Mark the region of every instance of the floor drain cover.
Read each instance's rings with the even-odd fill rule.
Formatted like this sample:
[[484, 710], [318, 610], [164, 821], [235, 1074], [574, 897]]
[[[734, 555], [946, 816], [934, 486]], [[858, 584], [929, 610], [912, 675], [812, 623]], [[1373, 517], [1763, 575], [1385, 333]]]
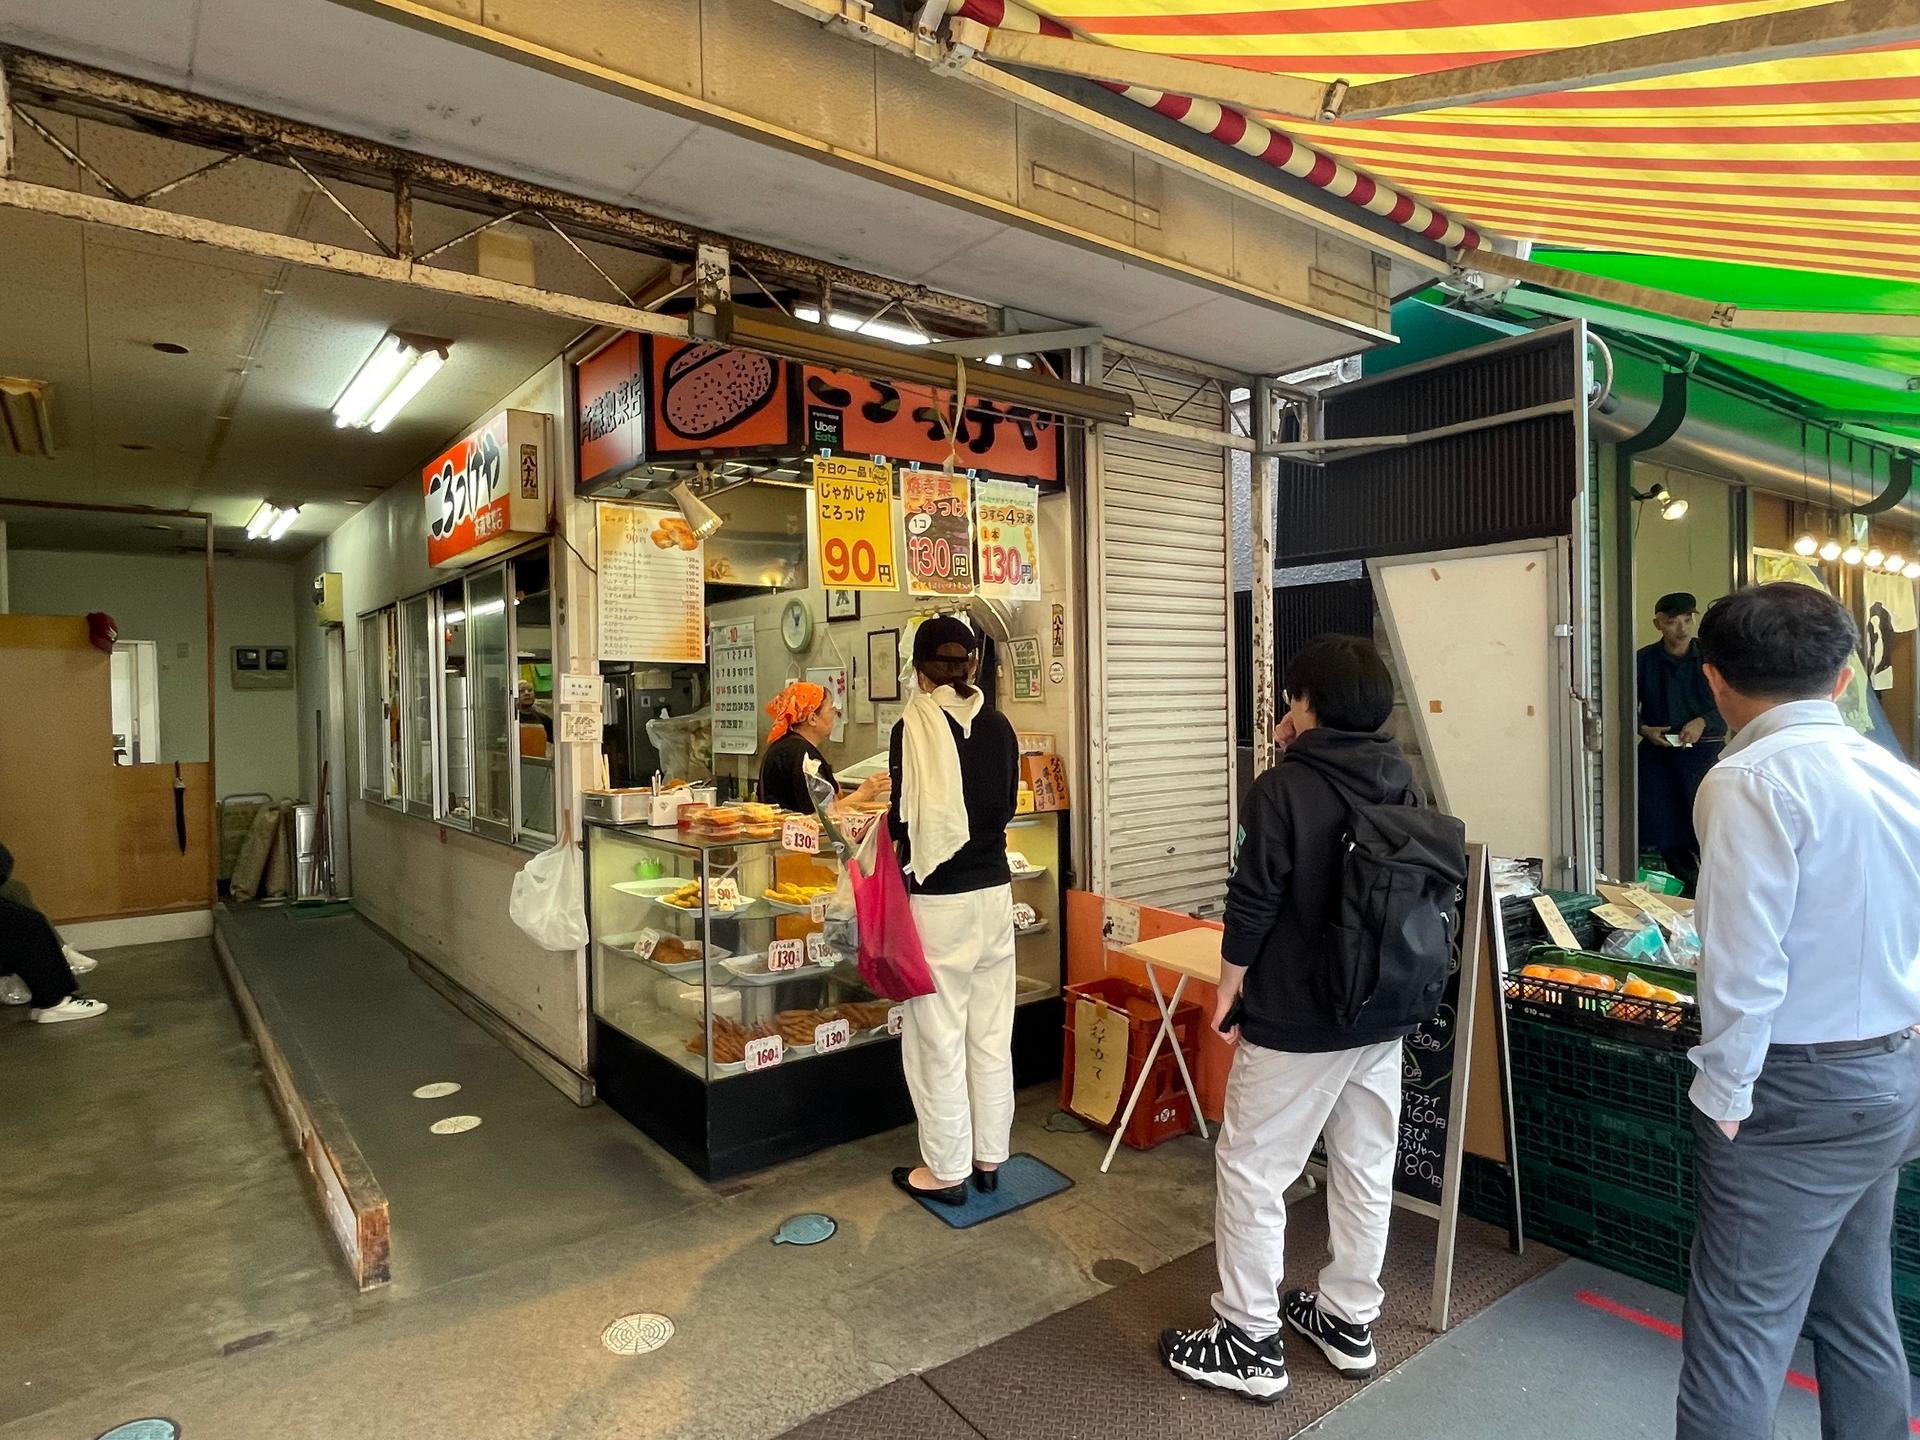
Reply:
[[434, 1082], [412, 1090], [413, 1097], [419, 1099], [440, 1099], [456, 1093], [462, 1088], [457, 1082]]
[[472, 1130], [481, 1124], [481, 1117], [470, 1115], [460, 1115], [446, 1118], [433, 1123], [430, 1128], [432, 1133], [443, 1135], [457, 1134]]
[[1118, 1258], [1103, 1258], [1092, 1265], [1092, 1275], [1097, 1281], [1108, 1286], [1118, 1286], [1138, 1277], [1143, 1273], [1137, 1265]]
[[633, 1356], [650, 1353], [663, 1347], [673, 1338], [675, 1331], [674, 1323], [666, 1316], [654, 1313], [637, 1313], [618, 1317], [603, 1330], [602, 1343], [611, 1352], [618, 1355]]
[[816, 1213], [804, 1213], [787, 1219], [777, 1228], [772, 1243], [805, 1246], [815, 1245], [831, 1238], [837, 1231], [837, 1222], [827, 1215]]
[[1062, 1110], [1053, 1112], [1045, 1122], [1043, 1128], [1050, 1132], [1063, 1133], [1085, 1133], [1093, 1127], [1079, 1117]]
[[176, 1440], [180, 1433], [179, 1427], [170, 1420], [159, 1418], [144, 1418], [123, 1423], [99, 1436], [97, 1440]]

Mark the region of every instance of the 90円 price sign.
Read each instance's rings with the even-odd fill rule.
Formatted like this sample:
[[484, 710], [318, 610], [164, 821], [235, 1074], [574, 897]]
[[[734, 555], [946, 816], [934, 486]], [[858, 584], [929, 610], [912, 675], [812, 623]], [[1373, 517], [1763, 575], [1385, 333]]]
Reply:
[[823, 584], [836, 589], [897, 590], [898, 578], [894, 549], [893, 468], [890, 464], [835, 456], [817, 456], [813, 463], [820, 574]]

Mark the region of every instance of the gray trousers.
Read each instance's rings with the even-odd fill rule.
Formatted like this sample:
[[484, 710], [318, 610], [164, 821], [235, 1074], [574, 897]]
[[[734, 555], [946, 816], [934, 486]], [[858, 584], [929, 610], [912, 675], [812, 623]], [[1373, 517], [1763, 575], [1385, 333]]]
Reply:
[[1909, 1377], [1892, 1301], [1891, 1232], [1900, 1167], [1913, 1151], [1920, 1114], [1920, 1045], [1905, 1034], [1869, 1049], [1824, 1055], [1799, 1047], [1773, 1047], [1754, 1088], [1752, 1113], [1731, 1142], [1715, 1123], [1695, 1112], [1701, 1204], [1687, 1302], [1676, 1423], [1679, 1440], [1772, 1440], [1775, 1411], [1796, 1342], [1803, 1328], [1814, 1347], [1824, 1440], [1895, 1440], [1908, 1434]]

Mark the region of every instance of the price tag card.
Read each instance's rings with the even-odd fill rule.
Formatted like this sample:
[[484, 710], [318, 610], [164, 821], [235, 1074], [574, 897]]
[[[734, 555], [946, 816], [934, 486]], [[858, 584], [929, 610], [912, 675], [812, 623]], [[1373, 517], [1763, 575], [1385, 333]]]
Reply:
[[739, 907], [742, 900], [737, 879], [730, 877], [719, 877], [712, 880], [707, 895], [707, 903], [713, 910], [731, 910]]
[[822, 966], [835, 964], [840, 957], [837, 952], [827, 945], [824, 934], [820, 932], [814, 932], [806, 937], [805, 945], [808, 963]]
[[1534, 897], [1533, 906], [1543, 922], [1553, 943], [1563, 949], [1576, 950], [1581, 948], [1577, 939], [1564, 917], [1551, 897], [1543, 894]]
[[803, 817], [790, 817], [783, 822], [781, 842], [784, 849], [801, 853], [819, 854], [821, 840], [819, 827], [816, 823]]
[[827, 916], [827, 899], [819, 898], [812, 901], [810, 905], [810, 921], [815, 924], [824, 924]]
[[633, 945], [633, 953], [641, 960], [648, 960], [663, 937], [662, 932], [649, 928], [640, 932]]
[[851, 1042], [851, 1022], [844, 1017], [831, 1022], [817, 1026], [814, 1033], [814, 1043], [817, 1053], [824, 1054], [846, 1048]]
[[901, 1034], [903, 1029], [905, 1012], [903, 1006], [896, 1005], [889, 1008], [886, 1029], [889, 1036], [897, 1036]]
[[768, 954], [768, 972], [777, 973], [802, 969], [808, 962], [807, 944], [799, 939], [780, 939], [772, 942]]
[[749, 1073], [779, 1065], [784, 1057], [784, 1040], [777, 1034], [747, 1041], [744, 1054], [745, 1068]]

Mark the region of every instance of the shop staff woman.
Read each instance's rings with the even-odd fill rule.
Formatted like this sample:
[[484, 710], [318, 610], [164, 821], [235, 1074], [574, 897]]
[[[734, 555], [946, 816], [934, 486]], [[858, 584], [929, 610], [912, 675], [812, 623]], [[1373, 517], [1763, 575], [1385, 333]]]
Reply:
[[935, 986], [935, 993], [906, 1002], [902, 1042], [903, 1065], [918, 1120], [922, 1166], [892, 1172], [898, 1187], [952, 1205], [964, 1204], [969, 1174], [982, 1191], [996, 1188], [998, 1166], [1008, 1158], [1014, 1099], [1011, 1041], [1016, 971], [1011, 877], [1006, 855], [1006, 831], [1017, 805], [1018, 753], [1013, 728], [972, 683], [976, 641], [972, 631], [955, 617], [934, 617], [918, 627], [911, 654], [919, 685], [890, 738], [891, 830], [902, 851], [914, 916]]
[[[830, 785], [837, 785], [835, 774], [818, 747], [831, 736], [839, 713], [823, 686], [798, 680], [788, 685], [766, 708], [773, 722], [760, 774], [760, 799], [789, 811], [805, 814], [816, 808], [805, 781], [816, 774]], [[855, 804], [886, 798], [887, 777], [875, 775], [863, 783], [848, 800]]]

